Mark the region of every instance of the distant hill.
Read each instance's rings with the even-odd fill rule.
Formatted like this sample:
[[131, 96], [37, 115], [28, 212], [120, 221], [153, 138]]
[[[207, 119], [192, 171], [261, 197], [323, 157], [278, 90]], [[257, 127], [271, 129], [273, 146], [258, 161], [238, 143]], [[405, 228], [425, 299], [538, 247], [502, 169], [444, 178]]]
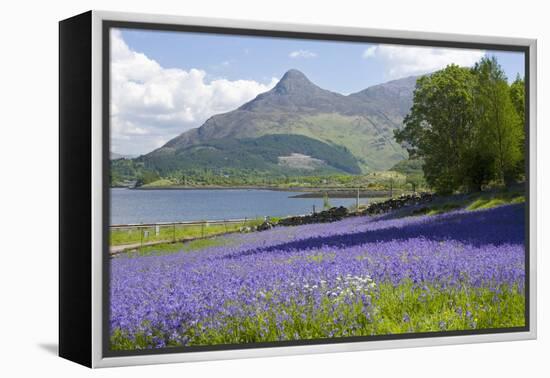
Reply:
[[232, 138], [212, 139], [208, 142], [182, 147], [176, 150], [160, 149], [143, 158], [147, 165], [156, 167], [158, 172], [162, 175], [178, 170], [187, 170], [204, 168], [209, 169], [237, 168], [247, 170], [253, 170], [283, 174], [289, 170], [295, 170], [297, 174], [306, 174], [314, 171], [318, 174], [323, 173], [338, 173], [359, 174], [361, 170], [355, 157], [345, 148], [328, 144], [302, 135], [272, 134], [254, 138]]
[[[388, 169], [408, 156], [406, 151], [393, 140], [393, 130], [401, 127], [403, 119], [410, 109], [416, 78], [411, 77], [377, 85], [347, 96], [322, 89], [311, 82], [304, 74], [297, 70], [289, 70], [274, 88], [260, 95], [235, 110], [209, 118], [201, 127], [187, 131], [168, 142], [160, 148], [137, 159], [147, 168], [162, 172], [189, 167], [227, 167], [247, 169], [251, 167], [291, 173], [297, 170], [315, 173], [327, 170], [354, 173]], [[272, 137], [280, 134], [280, 139]]]
[[129, 155], [121, 154], [114, 152], [110, 152], [110, 160], [125, 159], [132, 159], [136, 157], [136, 155]]

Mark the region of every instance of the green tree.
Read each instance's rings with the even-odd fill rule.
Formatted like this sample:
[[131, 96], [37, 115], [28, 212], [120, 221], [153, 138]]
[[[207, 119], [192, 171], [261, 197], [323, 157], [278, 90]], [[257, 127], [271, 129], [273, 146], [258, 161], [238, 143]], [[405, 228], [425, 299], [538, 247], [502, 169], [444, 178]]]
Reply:
[[520, 173], [524, 173], [525, 161], [525, 140], [526, 124], [527, 126], [525, 115], [525, 82], [518, 74], [515, 80], [510, 87], [510, 93], [512, 101], [520, 122], [522, 123], [523, 132], [521, 133], [520, 142], [521, 160], [520, 160], [518, 169]]
[[521, 148], [524, 138], [522, 122], [513, 103], [507, 79], [495, 57], [490, 58], [483, 58], [475, 66], [473, 71], [477, 78], [476, 93], [476, 127], [478, 131], [478, 145], [477, 149], [479, 154], [483, 156], [484, 164], [490, 164], [491, 157], [494, 159], [496, 178], [500, 183], [509, 184], [518, 177], [522, 169], [522, 152]]
[[428, 184], [440, 193], [447, 194], [462, 187], [465, 182], [464, 177], [467, 173], [466, 156], [470, 155], [474, 142], [472, 138], [474, 123], [474, 97], [475, 77], [470, 69], [449, 65], [444, 69], [418, 79], [416, 85], [413, 98], [413, 105], [409, 114], [404, 118], [404, 128], [394, 131], [396, 141], [404, 146], [408, 151], [411, 158], [422, 158], [424, 162], [423, 167], [424, 175]]
[[525, 83], [523, 79], [517, 74], [515, 81], [511, 84], [510, 89], [510, 93], [513, 105], [520, 119], [523, 120], [525, 119]]
[[148, 184], [160, 179], [160, 178], [159, 174], [155, 171], [146, 170], [142, 170], [141, 174], [137, 179], [136, 186], [140, 186]]
[[524, 126], [524, 82], [519, 76], [512, 85], [508, 85], [507, 79], [495, 58], [482, 58], [472, 69], [463, 68], [453, 65], [417, 80], [411, 111], [404, 119], [404, 128], [395, 132], [395, 139], [407, 148], [411, 158], [421, 158], [424, 162], [422, 167], [426, 181], [436, 191], [444, 194], [463, 189], [481, 190], [483, 185], [496, 181], [508, 185], [521, 177], [524, 165], [524, 143], [525, 137]]

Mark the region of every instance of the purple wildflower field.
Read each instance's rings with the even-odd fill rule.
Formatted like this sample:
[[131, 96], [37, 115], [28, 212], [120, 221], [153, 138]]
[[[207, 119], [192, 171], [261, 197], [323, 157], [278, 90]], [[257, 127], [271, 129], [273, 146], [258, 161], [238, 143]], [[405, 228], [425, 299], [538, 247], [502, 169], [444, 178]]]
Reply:
[[439, 215], [394, 218], [390, 215], [371, 217], [352, 217], [338, 222], [290, 227], [279, 227], [263, 232], [219, 236], [220, 244], [195, 251], [136, 257], [121, 256], [111, 259], [110, 310], [111, 348], [120, 350], [199, 345], [230, 344], [421, 332], [518, 327], [524, 326], [525, 296], [525, 209], [523, 203], [484, 210], [470, 211], [461, 210]]

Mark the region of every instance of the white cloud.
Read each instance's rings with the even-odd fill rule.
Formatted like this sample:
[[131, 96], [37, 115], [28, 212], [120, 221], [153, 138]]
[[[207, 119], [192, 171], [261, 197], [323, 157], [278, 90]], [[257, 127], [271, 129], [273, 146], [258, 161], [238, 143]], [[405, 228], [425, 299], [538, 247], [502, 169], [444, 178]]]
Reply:
[[111, 142], [113, 151], [126, 154], [143, 154], [161, 146], [170, 139], [186, 130], [199, 126], [212, 115], [232, 110], [252, 99], [259, 94], [272, 88], [279, 81], [274, 77], [266, 84], [250, 80], [238, 80], [232, 81], [224, 79], [206, 80], [207, 73], [203, 70], [197, 69], [184, 70], [176, 68], [163, 68], [159, 63], [143, 54], [133, 50], [126, 44], [118, 30], [113, 30], [111, 36]]
[[292, 51], [289, 55], [289, 57], [294, 59], [299, 58], [313, 58], [317, 57], [317, 54], [314, 52], [307, 50], [295, 50], [297, 51]]
[[444, 48], [412, 46], [379, 45], [377, 46], [372, 46], [365, 50], [362, 55], [364, 59], [380, 59], [384, 66], [386, 71], [386, 75], [390, 78], [398, 78], [412, 75], [416, 75], [435, 71], [444, 67], [452, 63], [462, 66], [468, 67], [472, 65], [485, 55], [485, 51], [481, 50], [466, 49]]
[[368, 48], [363, 52], [363, 58], [367, 59], [370, 57], [371, 57], [375, 56], [378, 46], [372, 46]]

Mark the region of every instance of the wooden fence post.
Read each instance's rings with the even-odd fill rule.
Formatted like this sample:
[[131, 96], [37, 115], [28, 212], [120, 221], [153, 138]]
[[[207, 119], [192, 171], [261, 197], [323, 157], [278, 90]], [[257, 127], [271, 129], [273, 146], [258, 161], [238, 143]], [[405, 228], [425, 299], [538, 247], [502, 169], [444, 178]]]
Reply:
[[357, 188], [356, 205], [356, 207], [355, 212], [358, 213], [359, 211], [359, 202], [360, 190], [361, 189]]

